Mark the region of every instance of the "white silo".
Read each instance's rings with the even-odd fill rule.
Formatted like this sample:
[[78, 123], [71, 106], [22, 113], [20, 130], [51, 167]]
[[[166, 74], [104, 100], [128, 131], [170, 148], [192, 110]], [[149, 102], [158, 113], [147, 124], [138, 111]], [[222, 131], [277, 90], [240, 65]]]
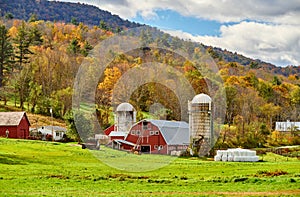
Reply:
[[122, 103], [116, 108], [115, 115], [115, 130], [117, 131], [128, 132], [133, 124], [136, 122], [136, 111], [134, 107], [129, 103]]
[[191, 102], [190, 100], [188, 104], [189, 116], [190, 141], [191, 145], [190, 147], [191, 149], [191, 154], [196, 155], [202, 156], [207, 155], [212, 145], [213, 139], [213, 135], [212, 110], [212, 101], [211, 97], [207, 95], [202, 93], [195, 96]]

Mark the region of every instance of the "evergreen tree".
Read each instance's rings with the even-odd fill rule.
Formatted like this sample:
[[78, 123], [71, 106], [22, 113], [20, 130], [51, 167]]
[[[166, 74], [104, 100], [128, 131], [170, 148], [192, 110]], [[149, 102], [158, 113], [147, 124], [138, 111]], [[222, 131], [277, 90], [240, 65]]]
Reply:
[[76, 25], [80, 25], [79, 24], [76, 18], [74, 16], [73, 18], [72, 16], [71, 21], [72, 24], [78, 26]]
[[28, 20], [29, 24], [31, 22], [39, 21], [38, 20], [37, 14], [33, 13], [34, 14], [31, 14], [30, 18]]
[[87, 56], [89, 52], [89, 51], [93, 49], [92, 45], [90, 45], [88, 41], [85, 41], [83, 48], [81, 51], [81, 54], [85, 56]]
[[43, 41], [42, 37], [42, 33], [40, 31], [35, 24], [32, 29], [31, 27], [30, 33], [31, 41], [32, 41], [32, 45], [36, 45], [38, 46], [42, 45]]
[[76, 54], [80, 52], [80, 47], [79, 43], [77, 39], [73, 39], [70, 44], [68, 48], [68, 51], [73, 54]]
[[99, 28], [104, 30], [108, 30], [108, 27], [106, 23], [102, 20], [101, 19], [99, 26]]
[[29, 63], [29, 55], [33, 54], [29, 49], [30, 46], [32, 42], [32, 37], [30, 33], [27, 29], [24, 21], [22, 24], [18, 29], [18, 31], [14, 41], [16, 48], [15, 55], [16, 61], [18, 65], [18, 69], [22, 69], [23, 64]]
[[6, 13], [5, 15], [5, 19], [9, 19], [10, 20], [14, 18], [13, 14], [9, 12], [10, 13]]
[[3, 85], [4, 76], [4, 72], [8, 71], [12, 68], [13, 64], [13, 54], [14, 56], [12, 44], [10, 42], [10, 38], [8, 35], [8, 31], [4, 25], [0, 25], [0, 87], [4, 86]]
[[30, 61], [29, 56], [33, 54], [33, 52], [31, 52], [29, 48], [32, 44], [32, 36], [30, 32], [26, 26], [26, 22], [25, 24], [24, 20], [18, 29], [18, 31], [14, 40], [16, 52], [15, 50], [15, 58], [17, 65], [16, 64], [17, 71], [19, 71], [17, 76], [16, 77], [15, 89], [18, 94], [19, 94], [20, 106], [23, 110], [23, 105], [28, 95], [29, 83], [29, 75], [30, 69], [25, 65], [29, 65]]

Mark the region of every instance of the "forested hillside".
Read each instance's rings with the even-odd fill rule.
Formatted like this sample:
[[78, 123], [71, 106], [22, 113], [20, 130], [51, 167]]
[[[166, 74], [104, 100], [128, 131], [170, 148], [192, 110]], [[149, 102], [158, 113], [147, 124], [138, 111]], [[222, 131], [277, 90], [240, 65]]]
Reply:
[[[100, 9], [94, 6], [78, 3], [73, 3], [42, 0], [2, 0], [0, 3], [0, 16], [10, 19], [21, 19], [26, 21], [31, 18], [48, 21], [57, 22], [72, 23], [77, 25], [82, 21], [85, 25], [94, 26], [99, 26], [103, 29], [115, 32], [120, 32], [127, 29], [142, 26], [139, 24], [121, 19], [118, 15], [113, 15], [109, 12]], [[202, 47], [213, 49], [209, 52], [215, 57], [227, 62], [237, 62], [246, 67], [254, 68], [266, 71], [270, 73], [279, 74], [287, 77], [290, 75], [296, 75], [300, 77], [300, 65], [290, 65], [284, 68], [275, 66], [275, 65], [258, 60], [252, 59], [239, 54], [218, 48], [205, 46]], [[156, 33], [162, 34], [159, 31]]]
[[13, 18], [25, 20], [27, 21], [32, 15], [41, 20], [49, 21], [66, 22], [66, 23], [71, 22], [75, 24], [82, 22], [87, 25], [95, 26], [101, 25], [108, 30], [113, 31], [120, 31], [124, 29], [132, 28], [140, 26], [139, 24], [121, 19], [118, 15], [113, 15], [109, 12], [100, 9], [94, 6], [78, 3], [73, 3], [53, 1], [41, 0], [1, 0], [0, 5], [1, 17], [5, 16], [9, 18]]

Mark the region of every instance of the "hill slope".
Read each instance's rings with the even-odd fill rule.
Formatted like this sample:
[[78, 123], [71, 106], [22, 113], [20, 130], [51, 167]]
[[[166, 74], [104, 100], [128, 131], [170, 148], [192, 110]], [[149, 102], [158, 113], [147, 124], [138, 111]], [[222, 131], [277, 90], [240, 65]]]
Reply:
[[[77, 3], [60, 2], [43, 0], [2, 0], [0, 3], [0, 16], [4, 17], [5, 15], [9, 14], [17, 19], [28, 20], [32, 14], [36, 14], [37, 18], [41, 20], [58, 21], [62, 21], [67, 23], [73, 20], [89, 25], [99, 25], [100, 21], [104, 21], [107, 29], [113, 31], [119, 31], [123, 29], [135, 28], [141, 26], [141, 24], [122, 19], [118, 16], [114, 15], [107, 11], [102, 10], [95, 6], [85, 4]], [[275, 66], [275, 65], [258, 60], [251, 59], [242, 55], [218, 48], [212, 47], [214, 54], [214, 56], [227, 62], [236, 62], [246, 67], [263, 70], [271, 74], [277, 74], [285, 76], [294, 75], [300, 76], [300, 66], [289, 66], [284, 68]], [[160, 30], [154, 29], [156, 31]]]
[[105, 22], [108, 27], [114, 30], [118, 27], [122, 29], [132, 28], [140, 26], [139, 24], [122, 19], [116, 15], [112, 15], [110, 12], [102, 10], [94, 6], [78, 3], [58, 2], [54, 1], [40, 0], [1, 0], [0, 4], [1, 16], [4, 16], [8, 13], [12, 13], [13, 17], [17, 19], [28, 20], [32, 14], [36, 14], [38, 19], [42, 20], [57, 21], [71, 22], [72, 18], [78, 22], [82, 22], [89, 25], [99, 25], [101, 20]]

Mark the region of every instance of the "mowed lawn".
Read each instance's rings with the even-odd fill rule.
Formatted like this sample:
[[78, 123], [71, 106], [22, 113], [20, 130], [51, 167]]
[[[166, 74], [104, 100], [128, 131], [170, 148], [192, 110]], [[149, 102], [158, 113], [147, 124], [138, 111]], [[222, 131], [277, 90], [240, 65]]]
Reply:
[[[121, 156], [116, 152], [104, 147], [95, 154], [91, 151], [80, 147], [73, 143], [58, 143], [0, 138], [0, 196], [249, 196], [253, 195], [260, 196], [284, 196], [300, 196], [300, 161], [295, 158], [293, 159], [270, 154], [264, 156], [264, 162], [250, 163], [243, 163], [204, 161], [197, 158], [177, 158], [170, 160], [169, 156], [162, 156], [158, 159], [151, 155], [135, 155]], [[101, 158], [110, 157], [110, 151], [112, 158], [117, 159], [126, 166], [134, 163], [137, 167], [145, 164], [144, 160], [169, 161], [171, 163], [161, 168], [151, 171], [133, 172], [115, 169], [103, 163], [93, 155], [97, 155]]]

